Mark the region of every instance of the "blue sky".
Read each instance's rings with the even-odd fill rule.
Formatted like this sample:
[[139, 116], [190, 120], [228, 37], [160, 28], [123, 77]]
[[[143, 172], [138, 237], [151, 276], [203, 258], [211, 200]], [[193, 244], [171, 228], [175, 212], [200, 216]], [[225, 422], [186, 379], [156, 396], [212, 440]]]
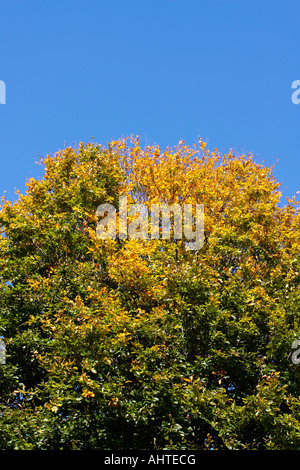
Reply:
[[238, 152], [252, 152], [255, 159], [268, 165], [276, 164], [274, 173], [282, 185], [284, 196], [293, 196], [300, 187], [300, 106], [292, 103], [292, 82], [300, 79], [300, 0], [50, 0], [0, 0], [0, 79], [6, 83], [6, 105], [0, 105], [0, 196], [5, 190], [7, 199], [15, 198], [14, 189], [24, 190], [25, 178], [42, 176], [42, 168], [35, 164], [40, 155], [50, 154], [67, 145], [92, 140], [104, 144], [109, 140], [139, 133], [145, 141], [165, 146], [177, 144], [181, 138], [191, 145], [200, 137], [207, 141], [210, 148], [217, 148], [224, 153], [233, 148]]

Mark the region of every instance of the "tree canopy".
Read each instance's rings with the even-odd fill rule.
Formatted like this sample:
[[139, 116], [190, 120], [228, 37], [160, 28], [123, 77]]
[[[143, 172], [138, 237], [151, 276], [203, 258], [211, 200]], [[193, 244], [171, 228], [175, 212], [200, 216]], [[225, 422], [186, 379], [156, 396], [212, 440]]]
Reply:
[[[2, 199], [0, 222], [2, 233], [0, 240], [0, 333], [6, 345], [6, 364], [0, 365], [0, 449], [297, 449], [300, 445], [300, 419], [299, 380], [290, 358], [291, 345], [300, 335], [300, 241], [299, 202], [294, 198], [281, 203], [280, 185], [273, 176], [273, 169], [256, 162], [252, 155], [220, 154], [217, 149], [209, 150], [204, 141], [190, 147], [181, 140], [175, 148], [149, 145], [142, 148], [138, 137], [109, 142], [106, 147], [92, 142], [67, 148], [41, 159], [44, 172], [42, 179], [28, 179], [26, 191], [13, 202]], [[100, 239], [97, 235], [97, 207], [107, 202], [117, 208], [121, 194], [127, 194], [128, 203], [156, 204], [204, 204], [204, 242], [200, 250], [188, 250], [184, 239]]]

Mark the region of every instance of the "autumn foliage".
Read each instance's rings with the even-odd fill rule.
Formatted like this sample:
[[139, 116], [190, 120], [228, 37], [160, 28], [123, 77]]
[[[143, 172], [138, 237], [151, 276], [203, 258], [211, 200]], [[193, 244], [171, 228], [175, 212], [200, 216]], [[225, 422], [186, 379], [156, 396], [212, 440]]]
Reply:
[[[177, 147], [162, 149], [157, 145], [141, 147], [139, 137], [110, 142], [106, 147], [92, 143], [67, 148], [43, 159], [44, 175], [41, 180], [29, 179], [25, 194], [19, 194], [15, 203], [2, 199], [0, 222], [3, 231], [0, 241], [0, 334], [6, 343], [6, 365], [0, 366], [0, 449], [297, 449], [300, 445], [300, 418], [299, 379], [289, 357], [292, 342], [300, 337], [300, 226], [299, 203], [292, 198], [282, 205], [280, 187], [270, 168], [256, 162], [251, 155], [220, 154], [216, 149], [210, 152], [202, 141], [191, 147], [180, 141]], [[204, 204], [205, 221], [204, 244], [200, 250], [187, 250], [184, 240], [99, 239], [96, 233], [98, 205], [104, 203], [118, 204], [120, 194], [127, 194], [129, 203]]]

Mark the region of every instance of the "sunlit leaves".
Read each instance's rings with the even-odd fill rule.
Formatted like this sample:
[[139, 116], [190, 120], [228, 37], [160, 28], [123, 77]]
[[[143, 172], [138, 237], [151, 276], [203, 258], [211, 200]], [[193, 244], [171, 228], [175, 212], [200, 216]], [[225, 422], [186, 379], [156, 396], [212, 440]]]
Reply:
[[[0, 449], [95, 449], [99, 448], [214, 449], [278, 449], [297, 448], [300, 444], [299, 395], [297, 378], [289, 360], [290, 346], [300, 333], [300, 281], [299, 204], [294, 197], [282, 205], [280, 190], [270, 168], [256, 162], [251, 155], [220, 154], [216, 149], [210, 151], [203, 140], [190, 147], [183, 141], [173, 148], [162, 149], [159, 145], [142, 146], [138, 136], [110, 142], [106, 147], [92, 143], [67, 148], [40, 160], [45, 172], [42, 179], [29, 179], [26, 192], [13, 203], [2, 200], [0, 219], [3, 235], [0, 241], [1, 290], [0, 335], [4, 337], [7, 351], [6, 366], [0, 369], [1, 400]], [[182, 239], [98, 239], [96, 231], [98, 205], [106, 202], [118, 206], [120, 194], [127, 195], [128, 204], [143, 202], [149, 210], [152, 203], [205, 204], [205, 241], [200, 251], [189, 251]]]

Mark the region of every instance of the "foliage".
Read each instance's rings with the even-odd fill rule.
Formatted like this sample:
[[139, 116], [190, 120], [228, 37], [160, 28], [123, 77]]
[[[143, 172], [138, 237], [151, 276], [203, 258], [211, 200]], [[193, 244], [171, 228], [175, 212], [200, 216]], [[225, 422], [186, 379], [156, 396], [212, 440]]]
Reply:
[[[254, 161], [251, 155], [220, 154], [215, 150], [210, 152], [203, 141], [191, 148], [181, 141], [177, 147], [162, 150], [157, 145], [141, 148], [138, 137], [110, 142], [107, 147], [91, 143], [69, 148], [40, 160], [45, 170], [42, 180], [28, 180], [26, 192], [13, 203], [3, 199], [0, 216], [3, 235], [0, 241], [0, 336], [4, 337], [7, 352], [6, 365], [0, 365], [0, 449], [296, 449], [300, 446], [299, 383], [289, 358], [292, 341], [299, 338], [300, 286], [299, 205], [295, 199], [288, 199], [284, 206], [280, 204], [281, 194], [271, 169]], [[96, 236], [96, 210], [100, 203], [111, 203], [118, 208], [119, 194], [128, 194], [128, 202], [159, 203], [203, 203], [205, 211], [205, 242], [198, 252], [187, 249], [183, 240], [148, 239], [102, 240]]]

